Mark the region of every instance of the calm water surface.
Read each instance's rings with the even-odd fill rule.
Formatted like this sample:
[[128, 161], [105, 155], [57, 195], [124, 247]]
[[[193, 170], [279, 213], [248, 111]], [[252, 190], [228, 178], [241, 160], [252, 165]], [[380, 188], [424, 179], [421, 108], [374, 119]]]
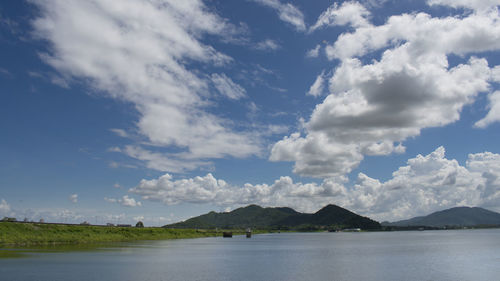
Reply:
[[500, 229], [488, 230], [469, 230], [447, 231], [356, 233], [290, 233], [255, 235], [250, 240], [244, 237], [177, 240], [129, 243], [68, 251], [56, 248], [49, 251], [31, 251], [20, 258], [0, 258], [0, 281], [31, 280], [43, 281], [72, 280], [120, 281], [133, 280], [198, 280], [202, 281], [225, 280], [302, 280], [500, 280]]

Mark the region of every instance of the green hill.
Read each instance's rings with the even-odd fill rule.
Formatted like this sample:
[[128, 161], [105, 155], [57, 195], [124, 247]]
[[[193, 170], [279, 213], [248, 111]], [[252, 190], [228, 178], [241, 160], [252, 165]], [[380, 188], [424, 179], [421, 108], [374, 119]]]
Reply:
[[314, 214], [300, 213], [290, 208], [283, 207], [279, 208], [265, 208], [255, 205], [249, 205], [249, 206], [236, 209], [230, 212], [224, 212], [220, 213], [212, 212], [177, 223], [166, 225], [167, 228], [194, 228], [211, 229], [215, 228], [236, 229], [248, 228], [267, 229], [286, 229], [305, 230], [350, 228], [373, 229], [379, 229], [381, 224], [368, 218], [360, 216], [343, 208], [333, 205], [329, 205], [323, 208]]
[[434, 227], [457, 226], [469, 226], [492, 225], [500, 225], [500, 214], [492, 211], [477, 207], [457, 207], [436, 212], [426, 216], [416, 217], [411, 219], [385, 224], [391, 226], [425, 226]]

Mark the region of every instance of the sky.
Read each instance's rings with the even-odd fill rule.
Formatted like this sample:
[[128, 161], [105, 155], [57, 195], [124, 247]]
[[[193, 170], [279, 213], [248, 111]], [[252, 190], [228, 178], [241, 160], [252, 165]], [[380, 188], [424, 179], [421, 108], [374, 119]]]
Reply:
[[0, 215], [57, 222], [134, 223], [139, 220], [150, 226], [160, 226], [212, 211], [228, 211], [254, 203], [266, 207], [288, 206], [303, 212], [314, 212], [331, 203], [383, 222], [405, 219], [457, 206], [477, 206], [500, 212], [500, 31], [499, 0], [361, 0], [357, 1], [255, 0], [121, 0], [34, 0], [0, 2]]

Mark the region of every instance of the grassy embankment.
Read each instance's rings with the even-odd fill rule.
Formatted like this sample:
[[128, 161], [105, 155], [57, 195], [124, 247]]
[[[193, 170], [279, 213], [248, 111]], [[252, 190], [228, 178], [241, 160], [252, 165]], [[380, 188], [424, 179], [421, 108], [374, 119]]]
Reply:
[[[94, 226], [64, 225], [30, 223], [0, 222], [0, 246], [5, 245], [36, 245], [94, 243], [145, 240], [155, 240], [172, 239], [193, 238], [222, 236], [222, 231], [216, 232], [212, 230], [178, 229], [155, 228], [115, 227]], [[231, 230], [234, 235], [243, 234], [245, 231]]]

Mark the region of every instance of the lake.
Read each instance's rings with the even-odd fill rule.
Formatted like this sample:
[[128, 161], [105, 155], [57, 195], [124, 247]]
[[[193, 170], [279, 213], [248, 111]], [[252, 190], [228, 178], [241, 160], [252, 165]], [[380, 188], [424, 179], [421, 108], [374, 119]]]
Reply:
[[[250, 239], [240, 236], [229, 238], [210, 238], [124, 243], [96, 246], [83, 246], [78, 248], [64, 247], [31, 250], [17, 258], [0, 258], [0, 281], [33, 280], [42, 281], [75, 280], [119, 281], [134, 280], [197, 280], [201, 281], [228, 280], [248, 281], [253, 280], [345, 280], [500, 280], [500, 229], [464, 230], [355, 233], [283, 233], [255, 235]], [[13, 250], [1, 249], [3, 253]]]

